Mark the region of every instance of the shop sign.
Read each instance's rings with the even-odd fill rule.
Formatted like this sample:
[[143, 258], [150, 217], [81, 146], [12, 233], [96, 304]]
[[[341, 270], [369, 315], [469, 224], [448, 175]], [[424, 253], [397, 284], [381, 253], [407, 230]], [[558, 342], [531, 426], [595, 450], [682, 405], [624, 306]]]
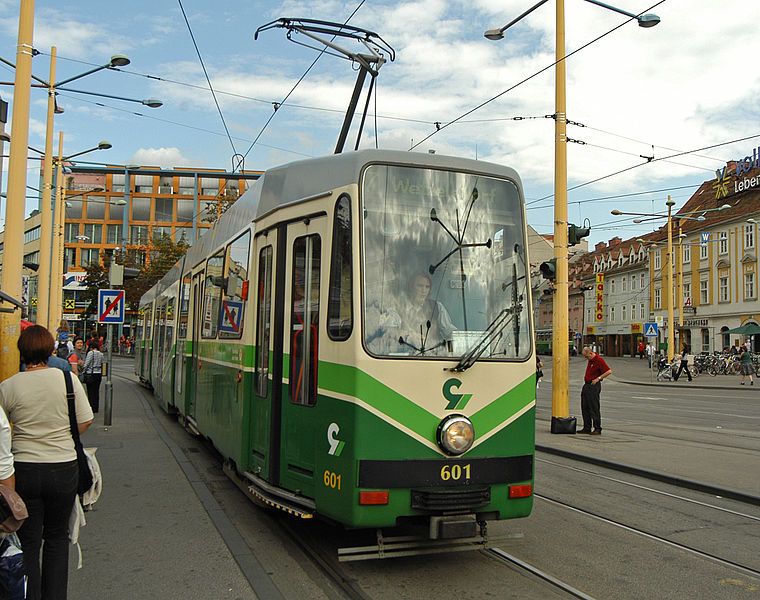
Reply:
[[692, 306], [685, 305], [683, 308], [683, 314], [686, 315], [692, 315], [696, 314], [696, 308]]
[[595, 335], [596, 333], [596, 327], [594, 326], [587, 326], [586, 329], [586, 334], [589, 335]]
[[[742, 177], [744, 174], [749, 173], [752, 169], [760, 167], [760, 146], [752, 150], [752, 155], [748, 155], [741, 159], [735, 160], [734, 181], [733, 192], [737, 193], [751, 189], [760, 186], [760, 176], [748, 177]], [[718, 199], [728, 196], [732, 173], [729, 171], [728, 164], [721, 169], [716, 170], [716, 181], [712, 188], [715, 189], [715, 198]]]
[[67, 272], [64, 276], [63, 288], [69, 290], [87, 290], [85, 283], [87, 276], [87, 272]]
[[708, 327], [708, 319], [689, 319], [684, 322], [684, 327]]
[[595, 321], [600, 322], [604, 320], [604, 273], [596, 273], [596, 283], [595, 288], [596, 292]]
[[643, 330], [643, 328], [642, 323], [632, 323], [631, 326], [631, 333], [634, 334], [641, 334]]

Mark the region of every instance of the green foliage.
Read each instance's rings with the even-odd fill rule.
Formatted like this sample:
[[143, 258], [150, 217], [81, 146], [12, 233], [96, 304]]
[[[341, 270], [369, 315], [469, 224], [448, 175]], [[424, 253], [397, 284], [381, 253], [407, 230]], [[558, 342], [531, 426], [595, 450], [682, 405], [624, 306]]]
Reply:
[[[148, 260], [141, 266], [138, 276], [133, 279], [125, 279], [123, 286], [126, 292], [126, 302], [131, 308], [136, 309], [142, 295], [155, 285], [178, 260], [185, 255], [189, 246], [183, 239], [176, 243], [170, 236], [164, 235], [160, 237], [154, 237], [147, 249]], [[125, 258], [123, 265], [127, 267], [139, 266], [139, 257], [133, 252]]]
[[87, 319], [92, 316], [97, 312], [98, 289], [109, 289], [109, 283], [108, 272], [109, 264], [102, 266], [98, 263], [90, 263], [85, 268], [87, 274], [83, 284], [88, 288], [79, 294], [79, 301], [87, 301], [87, 305], [84, 310], [83, 318]]

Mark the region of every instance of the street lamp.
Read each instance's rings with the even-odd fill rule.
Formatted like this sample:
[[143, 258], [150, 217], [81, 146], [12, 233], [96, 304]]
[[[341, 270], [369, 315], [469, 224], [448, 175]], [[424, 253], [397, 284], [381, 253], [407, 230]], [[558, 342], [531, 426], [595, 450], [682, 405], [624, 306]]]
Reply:
[[[575, 420], [569, 421], [569, 350], [566, 338], [569, 330], [568, 250], [567, 165], [565, 30], [564, 0], [556, 0], [555, 123], [554, 234], [554, 255], [556, 262], [556, 275], [553, 314], [553, 372], [551, 433], [575, 433]], [[656, 15], [636, 15], [594, 0], [585, 1], [636, 19], [641, 27], [652, 27], [661, 21]], [[502, 28], [488, 30], [484, 34], [487, 39], [500, 40], [508, 28], [544, 4], [548, 0], [541, 0]]]

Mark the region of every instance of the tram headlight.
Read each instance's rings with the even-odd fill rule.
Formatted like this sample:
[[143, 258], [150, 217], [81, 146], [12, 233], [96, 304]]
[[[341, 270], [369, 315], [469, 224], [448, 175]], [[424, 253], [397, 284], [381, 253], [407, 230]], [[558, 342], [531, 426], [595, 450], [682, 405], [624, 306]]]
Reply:
[[470, 449], [474, 441], [475, 434], [473, 425], [469, 419], [461, 415], [449, 415], [440, 422], [437, 431], [438, 444], [447, 453], [453, 455], [460, 455]]

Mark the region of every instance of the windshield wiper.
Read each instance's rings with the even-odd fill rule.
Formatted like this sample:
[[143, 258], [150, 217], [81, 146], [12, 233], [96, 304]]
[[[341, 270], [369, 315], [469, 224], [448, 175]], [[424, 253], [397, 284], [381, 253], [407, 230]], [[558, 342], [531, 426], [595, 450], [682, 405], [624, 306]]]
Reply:
[[513, 265], [513, 275], [512, 279], [513, 295], [513, 305], [510, 307], [506, 307], [500, 311], [484, 332], [481, 338], [473, 348], [462, 356], [456, 366], [450, 369], [451, 371], [460, 372], [470, 368], [483, 354], [495, 338], [501, 335], [502, 331], [513, 321], [517, 354], [519, 354], [519, 346], [520, 322], [519, 317], [523, 309], [522, 296], [517, 293], [517, 274], [516, 265]]
[[413, 349], [421, 355], [425, 355], [426, 353], [436, 349], [448, 343], [448, 340], [444, 340], [437, 344], [429, 348], [424, 347], [427, 339], [427, 334], [429, 333], [431, 326], [429, 319], [426, 323], [426, 331], [423, 335], [423, 325], [420, 326], [421, 347], [417, 347], [413, 344], [409, 342], [401, 335], [398, 339], [399, 344]]

